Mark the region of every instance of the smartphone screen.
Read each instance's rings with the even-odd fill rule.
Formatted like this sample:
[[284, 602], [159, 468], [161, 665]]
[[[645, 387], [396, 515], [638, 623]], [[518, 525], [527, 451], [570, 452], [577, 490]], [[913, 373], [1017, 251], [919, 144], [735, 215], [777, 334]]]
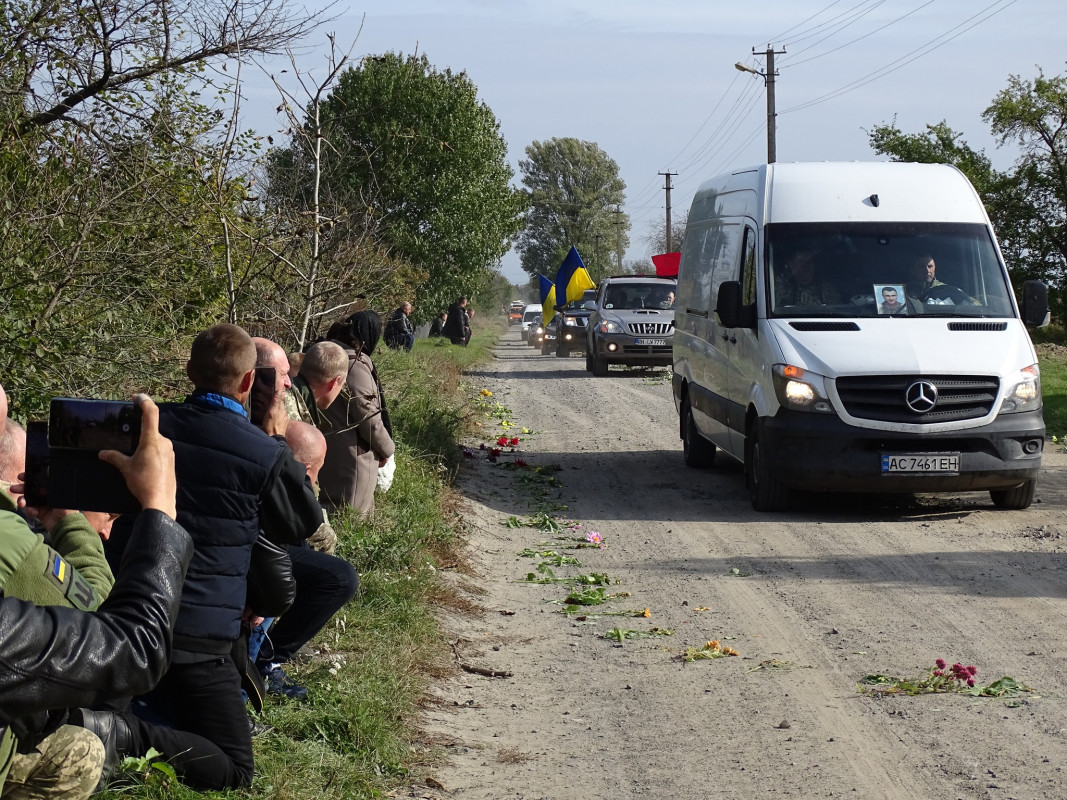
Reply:
[[26, 444], [24, 494], [27, 505], [37, 507], [47, 507], [47, 491], [50, 457], [47, 432], [48, 422], [43, 421], [28, 421], [26, 428]]
[[140, 407], [130, 402], [66, 398], [52, 398], [48, 428], [48, 444], [53, 448], [93, 451], [108, 449], [119, 451], [128, 455], [135, 451], [140, 437], [141, 423]]
[[277, 382], [277, 370], [273, 367], [256, 367], [253, 383], [250, 394], [250, 419], [253, 424], [260, 426], [274, 401]]

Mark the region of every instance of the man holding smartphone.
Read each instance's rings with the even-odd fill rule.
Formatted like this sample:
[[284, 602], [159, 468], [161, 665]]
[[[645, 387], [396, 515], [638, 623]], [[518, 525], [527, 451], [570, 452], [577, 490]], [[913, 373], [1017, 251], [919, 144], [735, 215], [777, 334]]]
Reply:
[[[241, 677], [231, 654], [240, 635], [247, 588], [247, 571], [253, 545], [262, 531], [273, 543], [296, 543], [313, 533], [322, 520], [321, 509], [305, 476], [305, 468], [293, 458], [286, 444], [271, 434], [284, 434], [287, 417], [280, 401], [268, 410], [261, 429], [249, 421], [246, 409], [255, 374], [256, 348], [249, 334], [238, 326], [222, 322], [198, 334], [192, 346], [186, 372], [195, 389], [184, 402], [161, 407], [160, 430], [173, 440], [178, 481], [177, 518], [193, 537], [196, 549], [184, 584], [174, 638], [175, 651], [170, 669], [147, 701], [156, 712], [170, 717], [175, 729], [151, 727], [129, 713], [86, 712], [85, 724], [103, 735], [122, 754], [143, 754], [150, 746], [160, 750], [186, 783], [197, 788], [216, 789], [248, 787], [254, 771], [250, 727], [241, 692]], [[127, 547], [128, 525], [124, 517], [116, 523], [105, 549], [113, 564]]]
[[[158, 434], [156, 405], [146, 396], [140, 394], [134, 401], [144, 410], [145, 422], [136, 452], [131, 457], [109, 450], [98, 456], [119, 470], [144, 510], [138, 515], [129, 556], [107, 601], [92, 615], [59, 600], [49, 608], [26, 603], [5, 580], [0, 605], [0, 746], [0, 786], [20, 796], [86, 798], [97, 786], [105, 751], [93, 734], [65, 724], [65, 708], [147, 690], [156, 683], [170, 661], [171, 628], [178, 609], [178, 595], [192, 551], [192, 539], [176, 524], [174, 460], [171, 444]], [[25, 527], [25, 522], [8, 510], [0, 510], [0, 528]], [[27, 508], [29, 515], [41, 518], [67, 513], [45, 508]], [[37, 583], [48, 589], [55, 576], [37, 573]]]

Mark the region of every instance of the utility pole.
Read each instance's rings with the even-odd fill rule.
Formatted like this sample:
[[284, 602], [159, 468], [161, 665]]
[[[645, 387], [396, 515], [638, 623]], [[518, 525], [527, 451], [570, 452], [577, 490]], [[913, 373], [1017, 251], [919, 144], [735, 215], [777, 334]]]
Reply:
[[614, 222], [617, 232], [617, 274], [622, 274], [622, 228], [624, 224], [623, 216], [621, 210], [621, 206], [617, 205], [614, 212], [615, 218]]
[[[767, 49], [761, 53], [766, 57], [766, 72], [761, 72], [739, 62], [734, 65], [739, 71], [748, 72], [759, 76], [764, 79], [767, 91], [767, 163], [776, 163], [776, 138], [775, 83], [776, 71], [774, 65], [774, 55], [779, 54], [785, 54], [787, 50], [776, 51], [769, 43]], [[752, 51], [753, 55], [758, 55], [754, 47]]]
[[665, 227], [666, 239], [666, 252], [673, 252], [672, 241], [672, 231], [671, 227], [672, 223], [671, 206], [671, 185], [670, 178], [679, 174], [668, 171], [657, 173], [665, 177], [666, 211], [666, 223]]

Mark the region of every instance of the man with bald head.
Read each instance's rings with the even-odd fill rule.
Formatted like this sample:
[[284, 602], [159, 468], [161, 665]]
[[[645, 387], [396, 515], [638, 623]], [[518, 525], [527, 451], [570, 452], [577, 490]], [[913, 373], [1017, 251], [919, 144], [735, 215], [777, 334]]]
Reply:
[[286, 439], [295, 458], [305, 466], [307, 474], [313, 485], [317, 483], [318, 473], [324, 463], [327, 446], [325, 436], [313, 425], [297, 420], [290, 420], [286, 435]]
[[[194, 539], [195, 551], [184, 585], [175, 631], [173, 664], [148, 702], [174, 723], [174, 730], [146, 726], [130, 714], [87, 713], [87, 726], [117, 745], [121, 754], [140, 755], [155, 746], [190, 786], [209, 789], [243, 788], [251, 784], [253, 765], [251, 735], [241, 691], [241, 676], [230, 654], [241, 633], [252, 547], [261, 533], [270, 541], [285, 545], [303, 541], [322, 523], [322, 510], [305, 476], [305, 467], [293, 457], [283, 438], [287, 420], [281, 400], [270, 407], [260, 429], [249, 421], [246, 406], [252, 387], [258, 350], [250, 335], [241, 327], [223, 322], [200, 333], [193, 342], [186, 371], [195, 389], [182, 403], [161, 406], [160, 431], [173, 441], [178, 482], [178, 519]], [[125, 517], [115, 524], [106, 546], [110, 560], [117, 563], [129, 538]], [[194, 745], [181, 736], [195, 734]]]

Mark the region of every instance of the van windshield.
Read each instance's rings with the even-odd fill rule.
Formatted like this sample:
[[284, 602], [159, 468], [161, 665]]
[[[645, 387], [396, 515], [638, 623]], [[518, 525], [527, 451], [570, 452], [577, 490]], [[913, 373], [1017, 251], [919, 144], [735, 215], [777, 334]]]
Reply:
[[767, 281], [770, 317], [866, 317], [889, 316], [1014, 317], [1015, 313], [1008, 284], [988, 229], [982, 224], [929, 223], [782, 223], [767, 225]]

